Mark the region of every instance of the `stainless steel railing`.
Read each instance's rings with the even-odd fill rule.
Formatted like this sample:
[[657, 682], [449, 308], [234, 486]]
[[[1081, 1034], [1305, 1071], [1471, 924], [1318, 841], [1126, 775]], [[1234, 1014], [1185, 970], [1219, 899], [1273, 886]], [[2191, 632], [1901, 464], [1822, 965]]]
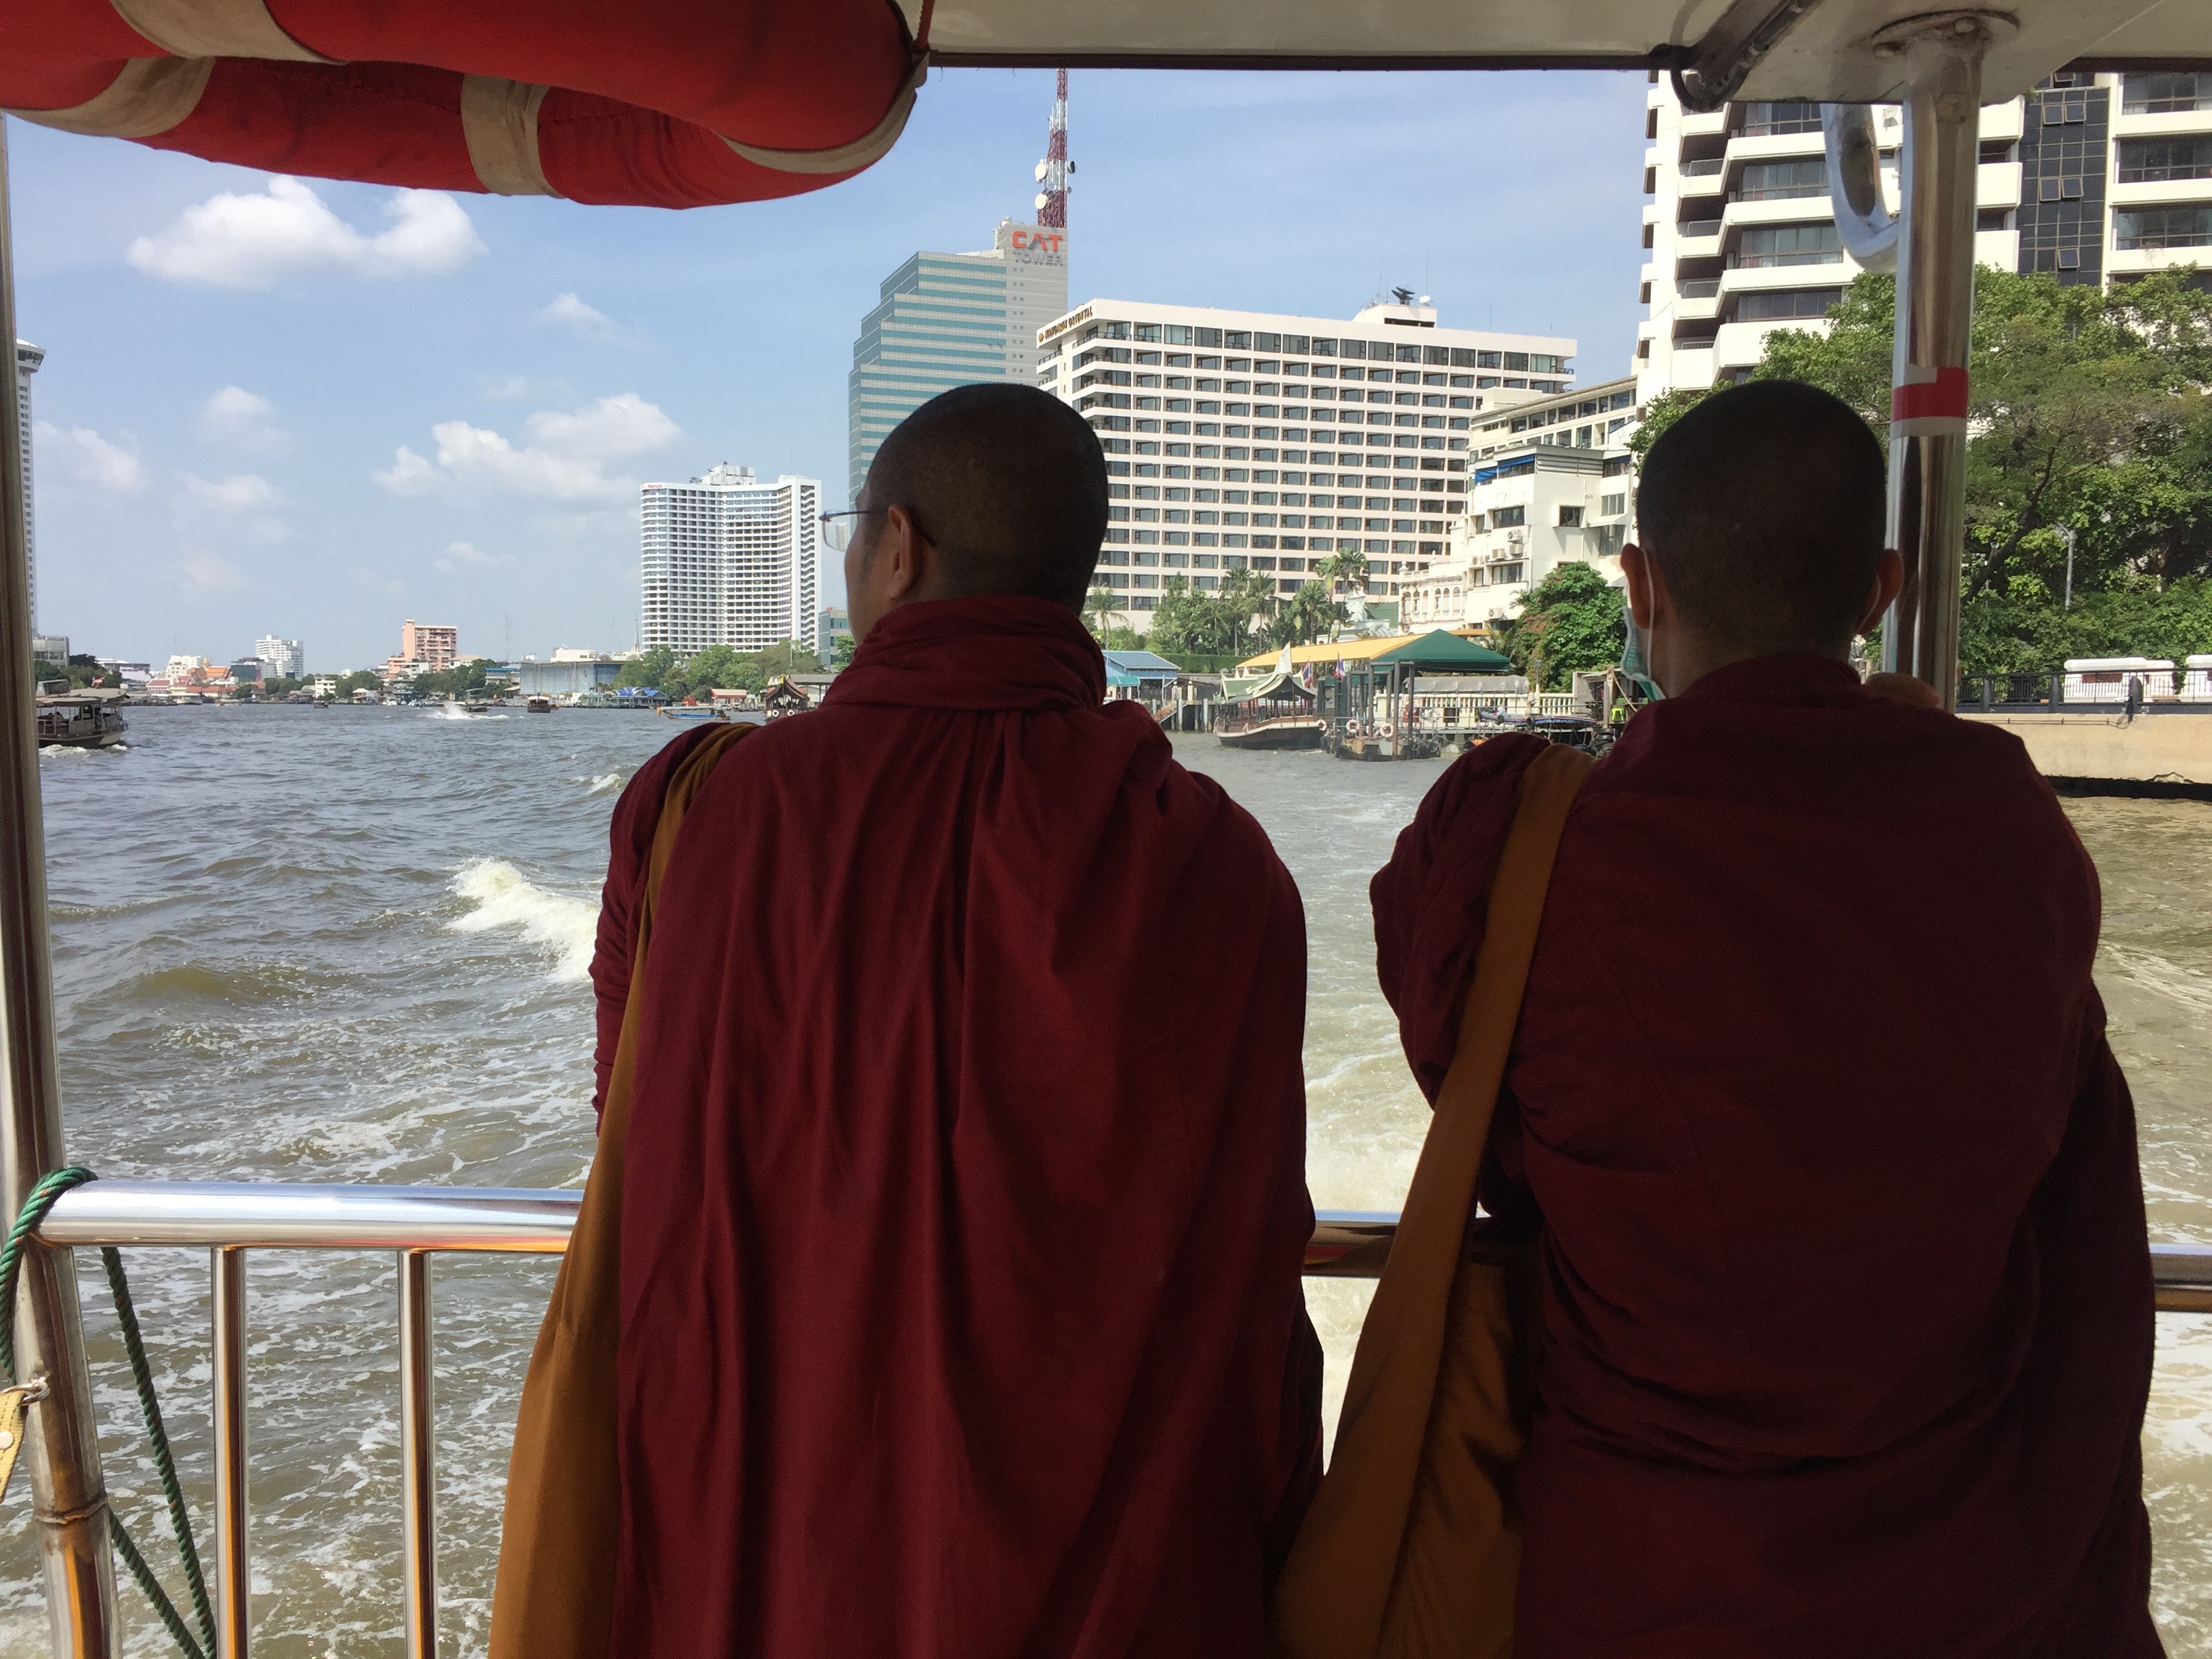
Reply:
[[[216, 1476], [215, 1574], [218, 1659], [246, 1659], [250, 1641], [249, 1432], [246, 1408], [247, 1252], [260, 1249], [390, 1249], [398, 1255], [404, 1626], [409, 1659], [434, 1659], [438, 1648], [431, 1255], [440, 1253], [558, 1253], [566, 1248], [582, 1194], [570, 1191], [100, 1180], [69, 1191], [56, 1204], [37, 1236], [47, 1246], [207, 1248], [210, 1252], [213, 1317], [213, 1411]], [[1397, 1219], [1389, 1212], [1322, 1212], [1307, 1252], [1306, 1272], [1317, 1276], [1372, 1277], [1378, 1273]], [[2205, 1284], [2212, 1294], [2212, 1254], [2208, 1254]]]
[[[404, 1626], [409, 1659], [435, 1659], [438, 1623], [430, 1256], [441, 1252], [557, 1253], [565, 1249], [581, 1199], [575, 1191], [99, 1180], [70, 1191], [59, 1199], [37, 1237], [46, 1245], [208, 1248], [213, 1285], [213, 1382], [216, 1492], [217, 1656], [246, 1659], [249, 1647], [248, 1426], [246, 1413], [247, 1251], [275, 1249], [392, 1249], [398, 1256]], [[1320, 1211], [1305, 1259], [1309, 1276], [1374, 1277], [1379, 1273], [1398, 1220], [1392, 1212]], [[2191, 1243], [2153, 1246], [2158, 1307], [2166, 1311], [2212, 1311], [2212, 1245]]]

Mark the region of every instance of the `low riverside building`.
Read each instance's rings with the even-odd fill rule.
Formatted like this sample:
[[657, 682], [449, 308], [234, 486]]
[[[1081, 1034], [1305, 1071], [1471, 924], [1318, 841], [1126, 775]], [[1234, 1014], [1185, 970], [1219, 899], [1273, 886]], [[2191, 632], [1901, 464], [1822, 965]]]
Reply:
[[1348, 320], [1096, 298], [1039, 331], [1037, 384], [1078, 409], [1099, 435], [1109, 471], [1109, 520], [1095, 585], [1110, 589], [1130, 611], [1152, 611], [1165, 580], [1180, 574], [1200, 591], [1217, 587], [1225, 572], [1247, 567], [1272, 575], [1282, 594], [1296, 592], [1319, 559], [1356, 550], [1370, 561], [1369, 594], [1384, 599], [1444, 553], [1447, 526], [1465, 495], [1471, 434], [1479, 416], [1571, 386], [1574, 339], [1440, 327], [1435, 308], [1400, 289], [1394, 302], [1370, 305]]
[[1465, 510], [1450, 523], [1448, 552], [1401, 591], [1407, 625], [1451, 628], [1510, 617], [1522, 596], [1563, 562], [1590, 562], [1610, 585], [1620, 585], [1619, 551], [1632, 535], [1635, 483], [1634, 457], [1627, 446], [1637, 421], [1634, 378], [1627, 378], [1534, 402], [1484, 420], [1475, 429]]
[[562, 653], [552, 662], [526, 659], [513, 666], [517, 692], [523, 696], [562, 698], [610, 687], [623, 671], [623, 661], [612, 657]]

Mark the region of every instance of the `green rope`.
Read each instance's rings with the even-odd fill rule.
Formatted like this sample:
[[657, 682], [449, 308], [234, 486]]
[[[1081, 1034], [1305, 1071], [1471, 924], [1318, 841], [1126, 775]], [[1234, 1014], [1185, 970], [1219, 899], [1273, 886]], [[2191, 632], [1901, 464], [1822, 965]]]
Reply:
[[[108, 1531], [114, 1547], [185, 1659], [205, 1659], [216, 1650], [215, 1626], [188, 1512], [164, 1425], [119, 1251], [109, 1246], [101, 1251], [148, 1435], [200, 1630], [201, 1642], [195, 1643], [177, 1608], [110, 1504], [107, 1508]], [[0, 1367], [12, 1385], [16, 1370], [12, 1316], [25, 1246], [64, 1192], [97, 1178], [84, 1166], [68, 1166], [46, 1175], [33, 1186], [0, 1249]]]

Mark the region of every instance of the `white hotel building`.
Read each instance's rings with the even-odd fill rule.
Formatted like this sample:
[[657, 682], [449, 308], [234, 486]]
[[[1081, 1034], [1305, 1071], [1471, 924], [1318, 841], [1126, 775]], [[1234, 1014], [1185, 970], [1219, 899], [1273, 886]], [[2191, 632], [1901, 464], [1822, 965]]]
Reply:
[[750, 469], [725, 463], [684, 483], [648, 483], [641, 488], [642, 544], [640, 645], [647, 649], [666, 646], [681, 659], [716, 644], [750, 653], [791, 639], [817, 650], [817, 572], [821, 487], [816, 479], [785, 475], [770, 483], [757, 481]]
[[[1649, 318], [1640, 327], [1635, 368], [1639, 404], [1676, 387], [1701, 387], [1740, 378], [1759, 361], [1766, 335], [1778, 327], [1816, 328], [1860, 268], [1841, 247], [1829, 201], [1820, 106], [1808, 103], [1733, 103], [1710, 115], [1683, 112], [1668, 81], [1656, 76], [1647, 95], [1643, 244], [1650, 253], [1640, 277]], [[2212, 264], [2212, 74], [2057, 74], [2028, 95], [1982, 110], [1975, 258], [2004, 270], [2051, 272], [2061, 283], [2119, 283], [2172, 264]], [[1875, 112], [1890, 209], [1898, 208], [1895, 168], [1903, 123], [1893, 106]]]
[[1433, 307], [1405, 303], [1369, 306], [1350, 321], [1099, 299], [1067, 313], [1039, 332], [1038, 384], [1079, 410], [1099, 435], [1109, 470], [1109, 521], [1096, 580], [1137, 611], [1154, 609], [1161, 584], [1179, 574], [1200, 589], [1218, 586], [1224, 572], [1248, 567], [1270, 574], [1285, 595], [1303, 586], [1311, 563], [1340, 550], [1361, 550], [1370, 562], [1370, 595], [1386, 598], [1445, 552], [1449, 522], [1465, 511], [1471, 433], [1481, 415], [1571, 386], [1573, 339], [1440, 328]]

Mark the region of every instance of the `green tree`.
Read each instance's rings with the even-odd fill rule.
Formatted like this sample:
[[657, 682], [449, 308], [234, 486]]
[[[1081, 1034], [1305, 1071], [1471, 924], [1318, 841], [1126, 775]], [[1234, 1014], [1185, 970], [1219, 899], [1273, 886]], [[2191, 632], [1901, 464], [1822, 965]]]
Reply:
[[755, 661], [765, 682], [794, 674], [820, 674], [823, 671], [822, 662], [815, 652], [797, 641], [787, 640], [764, 648], [755, 655]]
[[717, 645], [702, 650], [670, 672], [662, 687], [670, 697], [679, 701], [687, 698], [705, 702], [715, 688], [757, 691], [766, 684], [756, 657], [738, 653], [732, 647]]
[[1561, 690], [1571, 687], [1575, 672], [1602, 670], [1618, 665], [1626, 643], [1625, 594], [1609, 586], [1589, 563], [1576, 561], [1559, 563], [1519, 600], [1519, 614], [1504, 623], [1503, 647], [1519, 672], [1530, 675], [1535, 690]]
[[1328, 636], [1337, 626], [1350, 619], [1346, 607], [1337, 602], [1320, 580], [1309, 580], [1271, 616], [1261, 635], [1270, 648], [1312, 643]]
[[1214, 624], [1206, 597], [1194, 591], [1186, 577], [1176, 575], [1166, 580], [1152, 617], [1149, 635], [1152, 650], [1171, 655], [1213, 652]]
[[851, 663], [856, 647], [854, 637], [849, 634], [839, 634], [835, 639], [830, 668], [833, 672], [841, 672]]
[[[1635, 432], [1630, 435], [1629, 447], [1640, 463], [1654, 442], [1674, 422], [1710, 393], [1706, 389], [1679, 388], [1668, 392], [1645, 406]], [[1770, 335], [1770, 346], [1774, 337]]]
[[664, 645], [649, 649], [624, 662], [614, 682], [616, 688], [665, 691], [667, 678], [676, 667], [678, 660], [672, 649]]
[[[2191, 287], [2191, 270], [2164, 272], [2107, 291], [1979, 268], [1969, 355], [1970, 410], [1960, 662], [1968, 673], [2052, 669], [2064, 656], [2177, 650], [2212, 649], [2198, 586], [2184, 586], [2212, 572], [2212, 296]], [[1893, 278], [1863, 274], [1846, 292], [1825, 336], [1782, 330], [1770, 336], [1758, 374], [1818, 384], [1849, 402], [1887, 437], [1895, 298]], [[2070, 546], [2075, 603], [2065, 601]]]
[[414, 696], [428, 700], [440, 700], [482, 692], [487, 684], [489, 671], [495, 665], [488, 659], [480, 658], [442, 670], [418, 674], [410, 688]]
[[1370, 567], [1364, 554], [1357, 549], [1338, 552], [1315, 562], [1312, 568], [1314, 574], [1326, 585], [1326, 591], [1332, 598], [1346, 588], [1364, 597]]
[[384, 689], [384, 682], [380, 673], [373, 670], [362, 670], [339, 676], [334, 682], [333, 695], [339, 699], [349, 699], [356, 691], [363, 690], [381, 692]]
[[1126, 621], [1119, 597], [1106, 584], [1099, 583], [1092, 586], [1085, 596], [1082, 613], [1085, 624], [1094, 635], [1102, 638], [1110, 628]]

